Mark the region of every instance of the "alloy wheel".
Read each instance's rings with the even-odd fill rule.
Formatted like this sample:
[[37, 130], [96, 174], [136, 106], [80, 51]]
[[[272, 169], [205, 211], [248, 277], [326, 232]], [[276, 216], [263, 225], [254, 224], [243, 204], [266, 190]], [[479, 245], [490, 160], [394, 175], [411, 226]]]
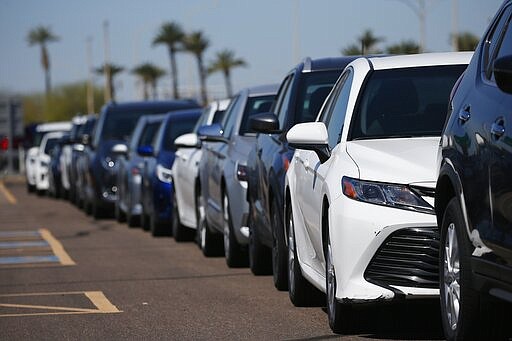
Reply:
[[456, 330], [459, 317], [460, 307], [460, 257], [458, 241], [454, 223], [450, 223], [447, 229], [447, 235], [444, 247], [445, 248], [444, 257], [444, 297], [446, 308], [447, 320], [452, 330]]
[[329, 239], [328, 241], [326, 258], [327, 264], [327, 295], [328, 315], [330, 319], [334, 317], [336, 313], [336, 277], [333, 262], [332, 248]]
[[288, 236], [288, 242], [289, 248], [288, 246], [289, 277], [289, 286], [290, 292], [295, 292], [295, 275], [294, 277], [295, 269], [295, 242], [294, 231], [293, 220], [290, 211], [288, 219], [288, 225], [289, 231]]
[[226, 194], [224, 194], [223, 201], [223, 229], [224, 247], [225, 257], [229, 259], [230, 251], [230, 237], [229, 216], [229, 204], [228, 199]]

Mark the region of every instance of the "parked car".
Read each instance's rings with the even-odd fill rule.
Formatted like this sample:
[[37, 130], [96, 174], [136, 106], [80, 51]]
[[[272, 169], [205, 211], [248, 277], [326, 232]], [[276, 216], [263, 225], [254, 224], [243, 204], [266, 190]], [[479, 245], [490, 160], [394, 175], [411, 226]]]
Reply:
[[287, 290], [287, 258], [288, 252], [283, 231], [283, 212], [284, 202], [283, 198], [285, 175], [294, 151], [288, 144], [285, 136], [289, 128], [295, 124], [310, 121], [314, 121], [323, 102], [346, 65], [357, 57], [340, 57], [338, 58], [313, 59], [307, 58], [288, 72], [281, 84], [274, 106], [270, 112], [256, 115], [250, 120], [251, 128], [258, 133], [255, 143], [249, 153], [247, 167], [249, 214], [249, 255], [251, 271], [256, 275], [272, 273], [275, 287], [281, 290]]
[[51, 161], [51, 155], [55, 147], [63, 136], [65, 132], [48, 132], [43, 136], [36, 159], [35, 168], [34, 166], [35, 172], [36, 182], [35, 186], [38, 194], [44, 194], [49, 188], [49, 169]]
[[142, 212], [141, 197], [142, 174], [144, 173], [145, 158], [144, 154], [152, 151], [156, 134], [166, 115], [151, 115], [140, 117], [130, 141], [127, 153], [120, 154], [117, 160], [118, 165], [117, 174], [118, 199], [115, 203], [115, 213], [116, 219], [120, 222], [127, 221], [128, 226], [132, 227], [137, 225], [140, 220], [140, 216]]
[[141, 201], [142, 205], [142, 214], [141, 218], [143, 227], [149, 227], [153, 236], [164, 235], [168, 235], [172, 233], [172, 225], [171, 227], [173, 207], [172, 201], [173, 195], [173, 180], [171, 170], [175, 157], [176, 147], [173, 143], [177, 137], [192, 131], [201, 114], [201, 108], [192, 109], [174, 112], [167, 114], [158, 131], [155, 137], [154, 148], [148, 147], [141, 155], [146, 156], [153, 156], [144, 160], [145, 164], [143, 168]]
[[[104, 106], [96, 124], [91, 141], [87, 146], [85, 151], [87, 159], [88, 168], [85, 187], [87, 208], [96, 219], [107, 213], [114, 211], [114, 204], [117, 199], [117, 188], [115, 176], [117, 164], [116, 159], [119, 152], [125, 152], [127, 148], [126, 144], [132, 134], [138, 119], [144, 115], [160, 114], [173, 111], [199, 107], [196, 101], [189, 100], [177, 100], [173, 101], [153, 101], [118, 103], [113, 102]], [[113, 146], [117, 146], [117, 150], [113, 150]]]
[[172, 224], [173, 236], [176, 241], [182, 241], [187, 239], [190, 235], [190, 229], [197, 231], [197, 210], [196, 199], [198, 195], [199, 184], [198, 167], [201, 156], [201, 144], [196, 133], [201, 126], [221, 122], [224, 113], [229, 103], [229, 99], [212, 102], [203, 112], [192, 132], [181, 136], [175, 140], [175, 144], [178, 149], [175, 154], [175, 161], [171, 170], [174, 180], [173, 217]]
[[289, 296], [294, 305], [308, 305], [318, 288], [326, 294], [329, 325], [334, 332], [345, 332], [357, 315], [350, 309], [361, 302], [367, 304], [408, 297], [431, 297], [439, 293], [438, 268], [437, 260], [439, 237], [434, 213], [435, 161], [442, 128], [445, 121], [450, 90], [469, 62], [472, 53], [440, 53], [374, 58], [359, 58], [347, 66], [323, 105], [316, 122], [301, 123], [294, 126], [287, 133], [288, 144], [297, 148], [287, 173], [285, 187], [285, 220], [289, 251]]
[[60, 198], [65, 195], [63, 194], [64, 190], [62, 184], [62, 163], [61, 163], [63, 151], [65, 147], [70, 145], [70, 134], [64, 134], [57, 142], [52, 150], [50, 154], [50, 164], [48, 168], [48, 177], [49, 183], [48, 194], [55, 198]]
[[61, 182], [60, 186], [62, 190], [62, 196], [66, 198], [71, 197], [71, 192], [75, 192], [75, 188], [76, 178], [74, 172], [72, 172], [73, 164], [73, 153], [74, 145], [77, 141], [80, 128], [86, 121], [86, 116], [75, 116], [71, 121], [72, 125], [71, 129], [69, 133], [69, 143], [64, 144], [63, 143], [59, 161], [60, 165], [60, 169], [62, 170], [60, 178]]
[[73, 146], [71, 168], [71, 172], [76, 179], [70, 191], [70, 200], [79, 207], [84, 207], [86, 198], [85, 193], [86, 180], [87, 168], [88, 170], [87, 156], [85, 153], [85, 146], [89, 144], [91, 139], [91, 135], [97, 122], [97, 115], [91, 114], [86, 117], [86, 121], [79, 129], [76, 142]]
[[512, 300], [512, 184], [509, 177], [512, 169], [512, 136], [511, 132], [512, 112], [512, 28], [510, 24], [512, 12], [512, 0], [504, 2], [482, 38], [466, 71], [455, 87], [450, 100], [450, 114], [443, 133], [439, 156], [439, 171], [435, 195], [435, 208], [440, 232], [439, 275], [440, 279], [441, 315], [445, 335], [448, 340], [506, 340], [512, 336], [510, 325], [510, 304]]
[[236, 94], [226, 111], [225, 116], [221, 124], [214, 124], [200, 128], [198, 134], [204, 142], [202, 146], [202, 153], [199, 165], [199, 197], [195, 201], [200, 205], [198, 212], [205, 212], [204, 218], [199, 216], [199, 241], [204, 254], [208, 256], [216, 254], [222, 250], [222, 241], [224, 240], [224, 252], [227, 264], [231, 267], [244, 265], [247, 261], [247, 248], [249, 233], [247, 225], [248, 205], [246, 198], [247, 181], [246, 176], [246, 168], [248, 153], [255, 140], [255, 134], [249, 131], [249, 120], [253, 115], [268, 111], [274, 101], [278, 86], [273, 84], [244, 89]]
[[30, 193], [36, 190], [37, 175], [36, 174], [36, 168], [39, 161], [37, 159], [41, 142], [44, 135], [49, 132], [56, 131], [69, 131], [71, 128], [71, 122], [54, 122], [52, 123], [48, 123], [40, 124], [35, 127], [35, 131], [33, 135], [33, 145], [29, 147], [26, 153], [25, 166], [25, 171], [27, 187], [27, 191]]

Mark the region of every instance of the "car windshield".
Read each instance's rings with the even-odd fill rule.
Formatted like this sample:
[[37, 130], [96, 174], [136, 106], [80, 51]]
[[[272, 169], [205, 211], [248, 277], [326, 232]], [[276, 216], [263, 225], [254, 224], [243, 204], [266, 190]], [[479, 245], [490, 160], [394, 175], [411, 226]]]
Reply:
[[46, 133], [47, 132], [35, 132], [34, 137], [34, 141], [33, 146], [35, 147], [39, 147], [41, 145], [42, 139]]
[[334, 85], [342, 70], [331, 70], [325, 71], [314, 72], [307, 74], [303, 77], [299, 86], [299, 91], [296, 103], [295, 118], [295, 123], [300, 123], [313, 121], [315, 120], [324, 101]]
[[110, 139], [128, 141], [134, 129], [139, 118], [143, 115], [160, 114], [162, 109], [145, 110], [145, 111], [138, 110], [130, 111], [125, 109], [121, 110], [112, 109], [107, 112], [103, 125], [101, 133], [100, 140], [108, 140]]
[[59, 139], [60, 138], [51, 138], [47, 140], [44, 151], [45, 154], [50, 155], [55, 147]]
[[160, 127], [162, 121], [156, 121], [158, 122], [153, 122], [146, 124], [140, 137], [137, 147], [148, 146], [152, 145], [152, 143], [157, 132], [159, 127]]
[[244, 135], [250, 131], [249, 126], [249, 118], [256, 114], [270, 111], [271, 108], [276, 96], [274, 95], [266, 95], [264, 96], [259, 96], [249, 97], [246, 104], [243, 115], [242, 120], [239, 131], [239, 135]]
[[188, 133], [192, 131], [197, 121], [196, 115], [191, 117], [178, 120], [168, 120], [165, 129], [162, 144], [162, 149], [166, 151], [173, 151], [177, 149], [174, 144], [174, 140], [178, 137], [184, 134]]
[[359, 98], [357, 107], [352, 117], [351, 130], [349, 134], [349, 140], [362, 139], [389, 138], [431, 136], [440, 136], [447, 114], [449, 94], [456, 81], [465, 69], [467, 65], [453, 65], [449, 66], [434, 66], [375, 71], [369, 76], [364, 89]]

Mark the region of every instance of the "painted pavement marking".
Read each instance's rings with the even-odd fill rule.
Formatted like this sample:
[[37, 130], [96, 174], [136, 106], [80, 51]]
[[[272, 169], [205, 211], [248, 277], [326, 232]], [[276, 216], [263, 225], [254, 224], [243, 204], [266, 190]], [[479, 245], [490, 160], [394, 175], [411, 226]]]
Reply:
[[2, 192], [4, 196], [10, 204], [14, 205], [17, 204], [17, 201], [13, 194], [6, 188], [3, 182], [4, 181], [0, 181], [0, 192]]
[[[65, 292], [43, 293], [13, 294], [8, 294], [0, 295], [0, 308], [13, 308], [22, 310], [18, 313], [2, 313], [0, 309], [0, 317], [35, 316], [61, 315], [80, 314], [103, 314], [118, 313], [122, 312], [106, 298], [102, 291], [78, 291], [76, 292]], [[74, 307], [51, 306], [7, 303], [1, 303], [3, 298], [24, 297], [46, 297], [57, 296], [69, 296], [84, 295], [97, 309]], [[42, 310], [45, 312], [35, 313], [24, 313], [22, 309], [38, 310]]]

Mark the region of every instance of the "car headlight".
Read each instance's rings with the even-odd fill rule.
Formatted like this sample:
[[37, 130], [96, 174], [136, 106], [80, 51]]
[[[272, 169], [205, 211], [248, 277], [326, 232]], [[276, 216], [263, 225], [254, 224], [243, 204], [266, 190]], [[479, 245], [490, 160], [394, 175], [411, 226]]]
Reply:
[[109, 170], [113, 170], [116, 166], [117, 165], [114, 159], [108, 156], [102, 160], [102, 164], [105, 169]]
[[156, 169], [157, 178], [162, 182], [169, 183], [173, 182], [172, 181], [172, 173], [170, 169], [166, 168], [159, 164], [157, 164]]
[[407, 186], [403, 185], [393, 184], [379, 183], [359, 180], [347, 177], [342, 177], [342, 189], [344, 194], [348, 197], [352, 199], [364, 202], [404, 209], [431, 214], [435, 214], [434, 208], [416, 193]]

